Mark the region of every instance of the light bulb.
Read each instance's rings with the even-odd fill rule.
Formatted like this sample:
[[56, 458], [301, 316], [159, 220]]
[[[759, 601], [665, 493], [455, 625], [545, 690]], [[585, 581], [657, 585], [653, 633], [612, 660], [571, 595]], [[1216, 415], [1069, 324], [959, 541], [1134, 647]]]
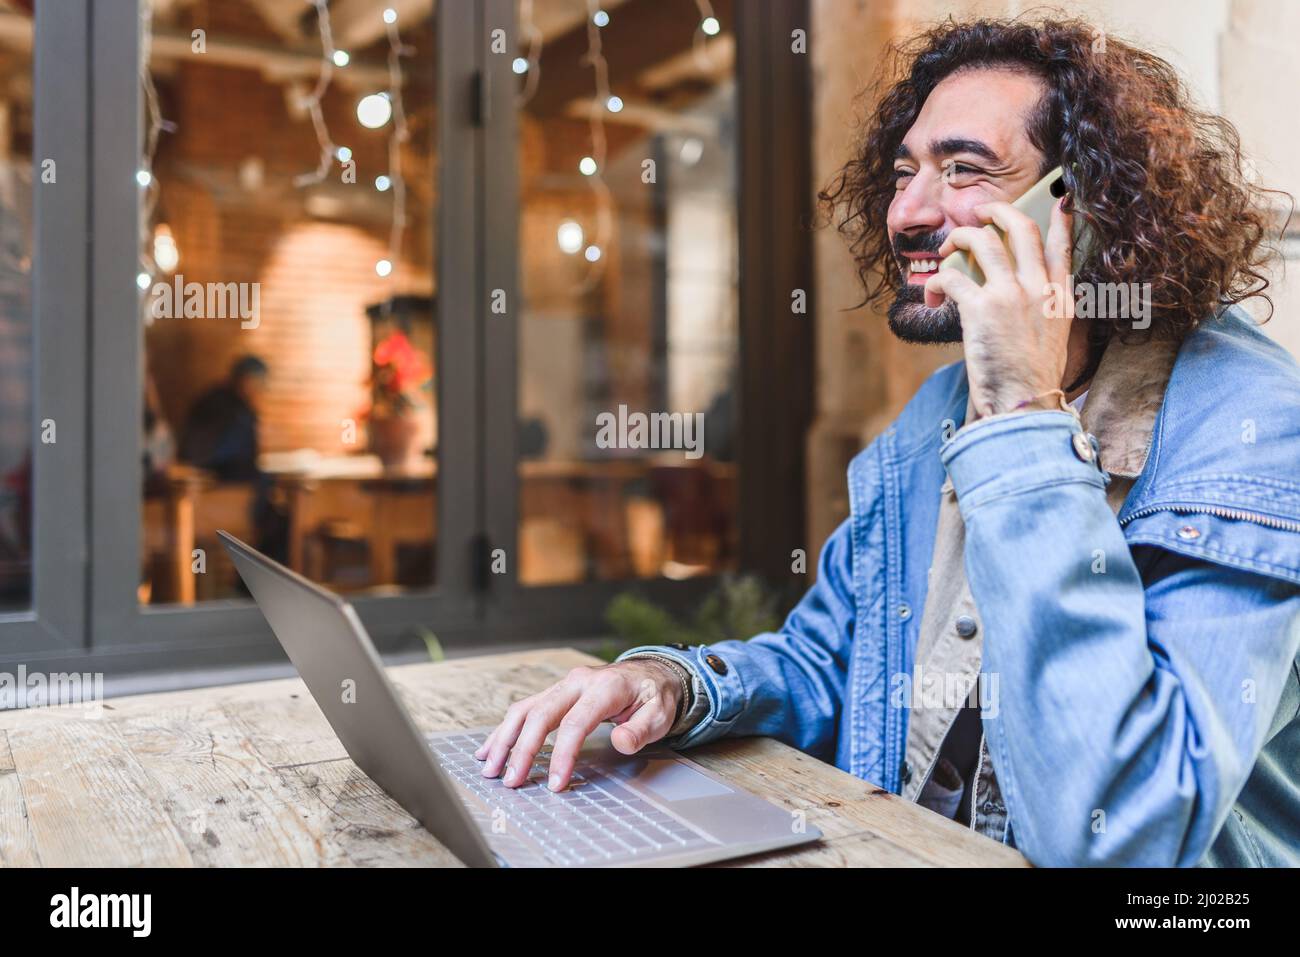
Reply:
[[575, 254], [583, 248], [584, 234], [581, 225], [573, 221], [565, 221], [557, 228], [557, 242], [563, 253], [570, 255]]
[[372, 93], [362, 98], [359, 102], [356, 109], [357, 118], [361, 125], [369, 129], [377, 129], [387, 124], [392, 115], [392, 107], [389, 97], [382, 93]]

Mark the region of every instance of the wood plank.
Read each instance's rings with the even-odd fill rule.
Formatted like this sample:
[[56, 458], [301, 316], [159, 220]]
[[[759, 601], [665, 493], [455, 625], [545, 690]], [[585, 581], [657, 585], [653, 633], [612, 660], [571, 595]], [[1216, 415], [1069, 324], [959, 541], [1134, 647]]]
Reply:
[[190, 866], [193, 861], [174, 825], [148, 792], [148, 777], [111, 721], [45, 717], [31, 722], [28, 728], [11, 729], [7, 735], [14, 765], [21, 781], [28, 820], [42, 863], [48, 866]]
[[837, 867], [882, 868], [902, 867], [913, 868], [931, 868], [933, 864], [911, 851], [879, 835], [867, 832], [861, 832], [819, 843], [795, 852], [781, 851], [706, 865], [711, 868]]
[[6, 732], [0, 730], [0, 866], [11, 867], [40, 866], [40, 860], [28, 821], [20, 776], [16, 772]]
[[150, 780], [150, 794], [180, 834], [196, 866], [306, 866], [347, 864], [345, 853], [311, 826], [311, 820], [298, 808], [293, 791], [285, 786], [278, 772], [264, 762], [245, 733], [234, 725], [224, 708], [200, 705], [162, 709], [149, 716], [139, 715], [119, 722], [121, 733]]
[[321, 836], [321, 840], [344, 856], [351, 865], [392, 867], [463, 866], [460, 861], [348, 759], [280, 769], [283, 786], [311, 828]]
[[[739, 786], [777, 805], [806, 812], [808, 823], [817, 827], [832, 841], [868, 832], [903, 847], [932, 866], [1027, 866], [1024, 857], [1014, 850], [841, 770], [767, 738], [725, 739], [682, 753]], [[871, 844], [861, 844], [854, 866], [871, 866]], [[792, 861], [806, 852], [796, 849], [782, 853]]]

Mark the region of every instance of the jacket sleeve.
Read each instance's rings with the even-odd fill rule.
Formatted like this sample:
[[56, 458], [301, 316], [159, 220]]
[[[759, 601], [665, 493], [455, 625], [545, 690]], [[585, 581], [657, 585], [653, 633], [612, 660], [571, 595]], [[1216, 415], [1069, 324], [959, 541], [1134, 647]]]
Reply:
[[780, 631], [761, 634], [750, 639], [725, 641], [683, 649], [672, 646], [642, 646], [623, 653], [618, 660], [649, 650], [687, 665], [708, 696], [708, 713], [690, 730], [663, 743], [676, 748], [690, 747], [728, 735], [760, 735], [773, 737], [828, 761], [833, 756], [854, 628], [851, 527], [846, 519], [827, 541], [820, 556], [816, 581], [787, 618]]
[[1139, 547], [1146, 581], [1105, 498], [1103, 475], [1074, 436], [1082, 430], [1074, 416], [1054, 411], [985, 419], [959, 431], [941, 453], [959, 499], [966, 528], [965, 566], [984, 627], [982, 671], [998, 680], [997, 709], [982, 716], [990, 752], [1020, 849], [1037, 865], [1194, 865], [1208, 850], [1251, 772], [1277, 709], [1300, 644], [1300, 585], [1157, 548]]

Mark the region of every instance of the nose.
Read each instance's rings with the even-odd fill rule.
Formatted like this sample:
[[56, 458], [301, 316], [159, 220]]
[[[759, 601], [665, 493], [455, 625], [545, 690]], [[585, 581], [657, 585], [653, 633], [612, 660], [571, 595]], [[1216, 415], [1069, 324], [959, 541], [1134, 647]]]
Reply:
[[940, 229], [946, 220], [940, 201], [942, 193], [942, 184], [939, 178], [922, 171], [914, 175], [904, 188], [896, 193], [888, 212], [887, 223], [892, 233], [915, 231], [931, 231]]

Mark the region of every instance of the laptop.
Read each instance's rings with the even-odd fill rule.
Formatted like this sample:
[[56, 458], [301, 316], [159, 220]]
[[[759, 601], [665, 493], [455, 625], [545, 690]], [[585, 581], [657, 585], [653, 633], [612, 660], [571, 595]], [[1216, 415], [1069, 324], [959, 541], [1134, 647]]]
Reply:
[[221, 538], [243, 580], [302, 679], [355, 764], [466, 865], [488, 867], [691, 866], [813, 842], [822, 834], [797, 816], [731, 784], [670, 749], [653, 745], [630, 757], [617, 751], [608, 740], [612, 725], [604, 724], [582, 746], [570, 787], [553, 793], [545, 785], [550, 738], [524, 785], [514, 790], [481, 775], [481, 764], [473, 755], [493, 727], [422, 734], [398, 695], [359, 617], [349, 603], [221, 531]]

